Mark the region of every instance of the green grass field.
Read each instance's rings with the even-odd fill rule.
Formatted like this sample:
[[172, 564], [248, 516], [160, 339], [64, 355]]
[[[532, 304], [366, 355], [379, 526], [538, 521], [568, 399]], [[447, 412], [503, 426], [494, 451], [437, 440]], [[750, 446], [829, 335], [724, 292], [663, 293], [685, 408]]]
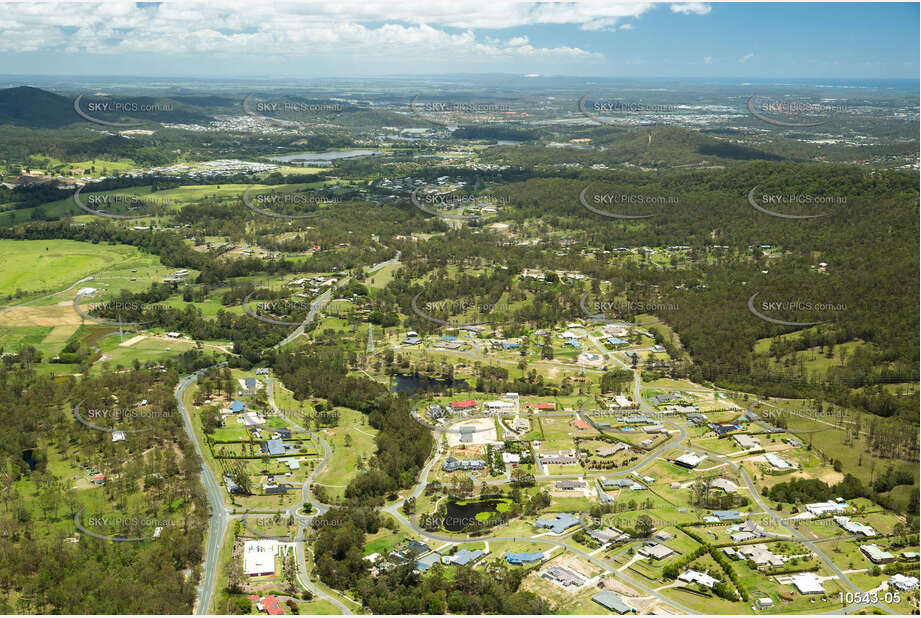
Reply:
[[[82, 278], [101, 271], [110, 271], [118, 267], [139, 269], [154, 264], [159, 266], [159, 260], [153, 256], [142, 254], [137, 248], [125, 245], [96, 244], [67, 240], [0, 240], [0, 263], [3, 267], [0, 271], [0, 296], [14, 295], [19, 291], [30, 293], [42, 291], [49, 293], [60, 291]], [[90, 281], [85, 286], [94, 287]]]

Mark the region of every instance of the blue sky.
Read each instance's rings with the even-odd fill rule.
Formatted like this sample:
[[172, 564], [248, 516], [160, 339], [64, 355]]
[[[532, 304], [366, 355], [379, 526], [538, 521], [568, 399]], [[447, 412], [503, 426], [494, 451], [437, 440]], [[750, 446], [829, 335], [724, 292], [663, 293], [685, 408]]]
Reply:
[[500, 73], [614, 77], [917, 78], [919, 74], [919, 4], [915, 3], [512, 3], [505, 0], [478, 1], [474, 0], [365, 0], [341, 7], [341, 2], [260, 3], [232, 0], [216, 4], [193, 1], [180, 3], [126, 3], [0, 4], [0, 74], [151, 75], [186, 77], [296, 77], [458, 73]]

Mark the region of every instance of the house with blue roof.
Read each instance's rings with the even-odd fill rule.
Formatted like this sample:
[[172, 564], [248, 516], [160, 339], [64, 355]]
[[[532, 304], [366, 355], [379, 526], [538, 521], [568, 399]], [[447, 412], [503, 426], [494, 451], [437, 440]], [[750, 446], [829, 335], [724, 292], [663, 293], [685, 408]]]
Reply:
[[581, 344], [575, 339], [571, 338], [566, 341], [566, 345], [568, 345], [574, 348], [579, 349], [581, 348]]
[[540, 552], [528, 553], [516, 553], [506, 552], [505, 556], [509, 564], [518, 565], [526, 564], [543, 560], [544, 554]]
[[549, 530], [556, 535], [561, 535], [568, 529], [580, 523], [579, 519], [573, 515], [568, 513], [557, 513], [553, 519], [539, 519], [535, 522], [535, 526], [539, 528], [544, 528]]
[[628, 341], [621, 339], [617, 337], [609, 337], [606, 341], [613, 346], [617, 346], [628, 345], [629, 343]]
[[239, 413], [245, 409], [245, 405], [242, 401], [236, 400], [230, 404], [229, 409], [234, 413]]

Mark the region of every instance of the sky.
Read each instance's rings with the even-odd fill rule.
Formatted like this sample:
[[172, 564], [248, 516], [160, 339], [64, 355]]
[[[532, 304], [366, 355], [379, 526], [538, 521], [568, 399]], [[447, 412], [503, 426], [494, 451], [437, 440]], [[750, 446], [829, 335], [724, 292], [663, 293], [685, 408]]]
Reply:
[[603, 77], [919, 78], [919, 3], [716, 3], [510, 2], [506, 0], [343, 0], [271, 3], [248, 0], [207, 3], [194, 0], [174, 3], [0, 3], [0, 74], [210, 77], [365, 77], [414, 74], [495, 73]]

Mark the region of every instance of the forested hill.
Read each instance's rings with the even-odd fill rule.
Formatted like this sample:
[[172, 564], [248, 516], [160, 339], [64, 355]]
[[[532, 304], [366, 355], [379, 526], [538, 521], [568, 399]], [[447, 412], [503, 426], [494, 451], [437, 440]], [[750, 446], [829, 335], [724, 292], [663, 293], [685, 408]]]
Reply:
[[[680, 268], [653, 268], [603, 260], [587, 264], [571, 257], [564, 258], [568, 267], [580, 267], [593, 277], [613, 282], [609, 294], [626, 294], [630, 300], [659, 301], [680, 310], [652, 311], [677, 330], [692, 362], [689, 375], [698, 379], [716, 379], [724, 384], [791, 396], [818, 395], [816, 389], [832, 389], [824, 396], [884, 415], [910, 412], [911, 402], [894, 403], [886, 394], [855, 394], [851, 389], [880, 384], [918, 380], [918, 262], [915, 248], [919, 245], [918, 179], [913, 173], [877, 172], [846, 166], [759, 162], [741, 164], [720, 171], [647, 174], [605, 171], [587, 172], [579, 179], [535, 179], [502, 187], [501, 194], [510, 200], [509, 217], [524, 227], [539, 220], [543, 230], [565, 230], [567, 242], [596, 251], [613, 251], [619, 247], [689, 246], [688, 263]], [[790, 341], [793, 349], [860, 341], [869, 343], [821, 376], [794, 366], [783, 371], [756, 357], [753, 351], [756, 340], [797, 331], [799, 327], [775, 325], [757, 318], [748, 310], [747, 300], [756, 292], [765, 300], [799, 300], [840, 305], [842, 309], [813, 318], [826, 322], [813, 333]], [[748, 202], [748, 193], [757, 186], [757, 194], [835, 197], [833, 204], [808, 207], [827, 216], [809, 220], [789, 220], [760, 213]], [[637, 220], [614, 219], [590, 212], [580, 203], [579, 194], [587, 188], [587, 199], [603, 194], [665, 197], [664, 205], [593, 205], [608, 212], [655, 213], [652, 218]], [[828, 263], [827, 273], [816, 270], [819, 262]], [[811, 321], [790, 315], [789, 321]]]

